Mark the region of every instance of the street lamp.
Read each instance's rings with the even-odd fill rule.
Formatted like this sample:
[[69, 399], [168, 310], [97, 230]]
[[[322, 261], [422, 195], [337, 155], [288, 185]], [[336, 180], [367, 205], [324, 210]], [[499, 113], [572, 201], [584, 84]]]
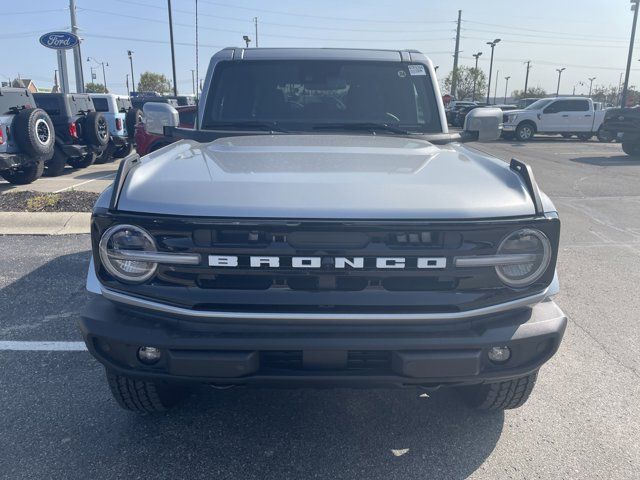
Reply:
[[482, 55], [482, 51], [472, 55], [475, 59], [475, 63], [474, 80], [473, 88], [472, 101], [475, 101], [476, 89], [477, 80], [478, 74], [478, 58]]
[[562, 67], [564, 68], [556, 69], [556, 70], [558, 73], [558, 79], [556, 95], [557, 96], [559, 95], [559, 91], [560, 85], [561, 75], [564, 70], [566, 70], [566, 67]]
[[587, 79], [590, 81], [589, 92], [588, 96], [591, 97], [593, 81], [597, 78], [595, 77], [591, 77]]
[[508, 76], [505, 76], [504, 78], [506, 82], [505, 84], [505, 88], [504, 103], [505, 105], [507, 102], [507, 97], [508, 85], [509, 79], [512, 77]]
[[105, 93], [108, 93], [108, 91], [106, 79], [105, 66], [109, 66], [108, 61], [107, 63], [96, 60], [94, 57], [87, 57], [87, 62], [92, 61], [99, 65], [101, 65], [103, 73], [103, 82], [105, 90]]
[[622, 93], [621, 102], [620, 106], [624, 108], [626, 105], [626, 101], [628, 90], [630, 71], [633, 53], [633, 49], [634, 45], [636, 28], [638, 16], [638, 12], [640, 8], [640, 0], [630, 0], [632, 5], [631, 6], [631, 10], [634, 11], [633, 21], [630, 41], [628, 55], [625, 77], [624, 85]]
[[130, 62], [131, 76], [131, 91], [136, 91], [134, 74], [133, 67], [133, 54], [134, 52], [128, 49], [127, 54]]
[[249, 48], [249, 45], [251, 41], [250, 37], [247, 35], [243, 35], [243, 40], [245, 41], [246, 47], [247, 48]]
[[575, 96], [576, 87], [579, 85], [580, 86], [584, 86], [584, 82], [580, 81], [579, 82], [575, 84], [573, 88], [573, 93], [571, 94]]
[[487, 92], [486, 103], [489, 104], [491, 87], [492, 68], [494, 55], [494, 49], [497, 44], [502, 40], [498, 38], [491, 41], [485, 43], [491, 47], [491, 51], [490, 68], [489, 75]]

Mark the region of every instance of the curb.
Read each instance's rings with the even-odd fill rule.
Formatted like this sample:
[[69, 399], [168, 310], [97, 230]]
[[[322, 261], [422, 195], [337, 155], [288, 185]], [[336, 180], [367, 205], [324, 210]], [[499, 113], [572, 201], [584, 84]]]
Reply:
[[84, 234], [90, 233], [90, 224], [91, 212], [0, 212], [0, 235], [51, 235]]

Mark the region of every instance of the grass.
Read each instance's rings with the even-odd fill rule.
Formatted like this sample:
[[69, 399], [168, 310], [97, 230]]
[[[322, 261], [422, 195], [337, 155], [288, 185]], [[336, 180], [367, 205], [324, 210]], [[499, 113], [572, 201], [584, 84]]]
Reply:
[[37, 212], [45, 210], [49, 208], [53, 208], [57, 205], [60, 200], [60, 194], [41, 194], [27, 199], [26, 204], [26, 210], [30, 212]]

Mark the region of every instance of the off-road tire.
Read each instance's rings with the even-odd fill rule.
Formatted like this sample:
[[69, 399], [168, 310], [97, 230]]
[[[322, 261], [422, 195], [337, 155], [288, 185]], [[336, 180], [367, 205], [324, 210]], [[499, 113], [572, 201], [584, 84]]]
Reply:
[[82, 131], [83, 137], [87, 143], [100, 147], [104, 147], [109, 143], [110, 135], [107, 120], [101, 112], [89, 112], [82, 121]]
[[599, 142], [604, 143], [609, 143], [615, 140], [615, 136], [610, 132], [600, 127], [596, 135]]
[[107, 371], [107, 379], [112, 394], [115, 399], [122, 408], [140, 414], [145, 414], [165, 412], [177, 404], [180, 399], [180, 391], [175, 387], [153, 382], [135, 379]]
[[532, 123], [528, 122], [521, 122], [517, 127], [515, 131], [515, 139], [519, 141], [529, 141], [534, 137], [535, 133], [535, 127]]
[[50, 158], [53, 152], [55, 141], [55, 133], [52, 121], [49, 116], [44, 110], [36, 108], [37, 109], [24, 109], [18, 112], [13, 121], [12, 129], [14, 137], [18, 146], [22, 152], [33, 158], [40, 159]]
[[81, 169], [86, 168], [94, 164], [97, 158], [97, 153], [90, 152], [83, 157], [72, 158], [68, 160], [68, 164], [72, 167], [76, 169]]
[[142, 115], [142, 111], [136, 108], [132, 108], [127, 111], [125, 118], [125, 124], [127, 131], [127, 135], [130, 140], [133, 141], [135, 136], [135, 129], [137, 122], [141, 121]]
[[129, 155], [133, 150], [133, 144], [134, 143], [130, 142], [114, 151], [113, 156], [115, 158], [123, 158]]
[[640, 142], [624, 142], [623, 140], [622, 145], [622, 150], [628, 155], [632, 157], [640, 157]]
[[51, 177], [57, 177], [63, 173], [67, 162], [67, 155], [58, 148], [54, 148], [54, 152], [52, 158], [45, 162], [45, 167], [44, 176]]
[[534, 388], [537, 376], [537, 371], [529, 375], [511, 380], [504, 381], [496, 383], [492, 383], [461, 387], [458, 389], [465, 403], [469, 406], [478, 410], [495, 411], [518, 408], [526, 402]]
[[5, 171], [0, 175], [8, 182], [15, 185], [22, 185], [29, 184], [41, 177], [44, 171], [44, 160], [38, 160], [28, 165], [22, 167], [18, 170]]
[[115, 152], [117, 151], [115, 147], [112, 143], [108, 143], [110, 144], [98, 155], [97, 155], [94, 164], [102, 164], [110, 162], [115, 159]]

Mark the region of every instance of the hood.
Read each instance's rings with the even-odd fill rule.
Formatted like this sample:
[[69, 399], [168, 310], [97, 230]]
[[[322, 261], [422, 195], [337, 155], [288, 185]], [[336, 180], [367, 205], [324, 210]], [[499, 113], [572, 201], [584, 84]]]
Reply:
[[123, 186], [117, 210], [144, 213], [212, 217], [354, 219], [474, 219], [534, 215], [534, 206], [521, 178], [502, 161], [484, 156], [457, 144], [438, 147], [424, 140], [380, 135], [285, 135], [230, 136], [207, 144], [184, 140], [143, 157], [139, 165], [129, 173]]
[[512, 110], [504, 111], [503, 114], [509, 116], [507, 115], [511, 115], [515, 114], [518, 115], [532, 112], [532, 110], [518, 109], [514, 109], [516, 110]]

